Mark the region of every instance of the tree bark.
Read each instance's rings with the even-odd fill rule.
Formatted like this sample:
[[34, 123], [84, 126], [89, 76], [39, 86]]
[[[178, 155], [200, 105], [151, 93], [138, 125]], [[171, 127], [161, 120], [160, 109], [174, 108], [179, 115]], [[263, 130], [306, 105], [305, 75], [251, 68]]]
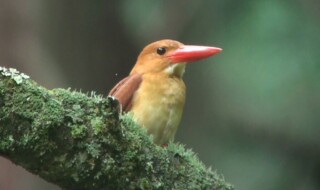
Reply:
[[225, 182], [223, 178], [210, 169], [206, 168], [190, 150], [186, 150], [180, 145], [171, 142], [166, 149], [152, 143], [151, 137], [147, 135], [145, 131], [134, 123], [129, 115], [119, 114], [119, 106], [117, 101], [111, 98], [105, 98], [94, 93], [86, 94], [69, 90], [61, 89], [48, 90], [40, 86], [26, 75], [18, 72], [14, 69], [7, 69], [0, 66], [0, 155], [6, 157], [16, 164], [21, 166], [44, 179], [59, 186], [64, 189], [86, 189], [90, 190], [107, 189], [194, 189], [232, 190], [232, 186]]

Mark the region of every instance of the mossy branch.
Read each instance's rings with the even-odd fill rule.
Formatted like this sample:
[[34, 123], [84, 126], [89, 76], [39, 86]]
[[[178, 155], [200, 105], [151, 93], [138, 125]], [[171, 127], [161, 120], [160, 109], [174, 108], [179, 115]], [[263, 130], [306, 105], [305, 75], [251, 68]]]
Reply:
[[26, 75], [20, 73], [14, 69], [7, 69], [0, 66], [0, 155], [6, 157], [16, 164], [21, 166], [44, 179], [57, 185], [64, 189], [86, 189], [91, 190], [106, 189], [210, 189], [229, 190], [234, 188], [228, 184], [215, 172], [205, 167], [190, 150], [186, 150], [180, 145], [171, 143], [166, 149], [153, 144], [149, 136], [126, 115], [119, 115], [117, 102], [111, 98], [103, 98], [92, 93], [88, 96], [82, 93], [60, 89], [48, 90], [38, 85]]

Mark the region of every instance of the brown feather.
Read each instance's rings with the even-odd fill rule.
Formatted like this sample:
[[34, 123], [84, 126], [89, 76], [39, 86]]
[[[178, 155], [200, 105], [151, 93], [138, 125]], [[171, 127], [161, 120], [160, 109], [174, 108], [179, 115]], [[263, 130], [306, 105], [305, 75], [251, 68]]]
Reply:
[[133, 74], [123, 79], [119, 82], [116, 85], [109, 93], [109, 96], [112, 96], [118, 100], [122, 107], [122, 110], [126, 112], [130, 111], [130, 110], [132, 106], [132, 101], [131, 103], [134, 94], [139, 87], [142, 81], [142, 76], [139, 74]]

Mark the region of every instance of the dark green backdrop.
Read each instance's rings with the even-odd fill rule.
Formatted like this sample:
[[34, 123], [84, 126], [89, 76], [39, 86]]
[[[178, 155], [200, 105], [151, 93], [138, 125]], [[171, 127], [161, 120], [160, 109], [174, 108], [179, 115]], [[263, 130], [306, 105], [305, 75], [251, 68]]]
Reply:
[[[187, 86], [187, 100], [182, 122], [178, 130], [176, 140], [194, 150], [202, 161], [224, 175], [226, 180], [234, 185], [240, 190], [284, 190], [313, 190], [320, 189], [320, 39], [320, 1], [314, 0], [254, 0], [236, 1], [228, 0], [206, 1], [168, 1], [129, 0], [115, 1], [57, 0], [53, 1], [27, 0], [0, 0], [0, 65], [15, 68], [26, 73], [46, 88], [69, 87], [85, 92], [96, 91], [100, 94], [106, 94], [118, 80], [127, 75], [141, 49], [150, 42], [165, 38], [171, 38], [187, 44], [216, 46], [224, 49], [222, 53], [214, 57], [188, 66], [185, 78]], [[0, 189], [13, 190], [59, 189], [10, 164], [8, 160], [0, 159]]]

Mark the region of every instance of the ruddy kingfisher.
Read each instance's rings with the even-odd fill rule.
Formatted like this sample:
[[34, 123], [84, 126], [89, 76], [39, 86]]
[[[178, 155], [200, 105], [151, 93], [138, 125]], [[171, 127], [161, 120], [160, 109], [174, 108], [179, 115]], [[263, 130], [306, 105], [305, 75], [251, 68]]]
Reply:
[[121, 105], [124, 112], [131, 112], [135, 121], [142, 127], [146, 129], [149, 134], [153, 136], [153, 142], [161, 146], [168, 144], [169, 141], [173, 140], [178, 126], [180, 122], [184, 106], [186, 89], [185, 84], [182, 79], [185, 69], [186, 64], [192, 62], [214, 55], [222, 51], [222, 49], [215, 47], [201, 46], [185, 45], [177, 41], [165, 39], [151, 43], [143, 49], [129, 75], [113, 87], [109, 94], [118, 100]]

